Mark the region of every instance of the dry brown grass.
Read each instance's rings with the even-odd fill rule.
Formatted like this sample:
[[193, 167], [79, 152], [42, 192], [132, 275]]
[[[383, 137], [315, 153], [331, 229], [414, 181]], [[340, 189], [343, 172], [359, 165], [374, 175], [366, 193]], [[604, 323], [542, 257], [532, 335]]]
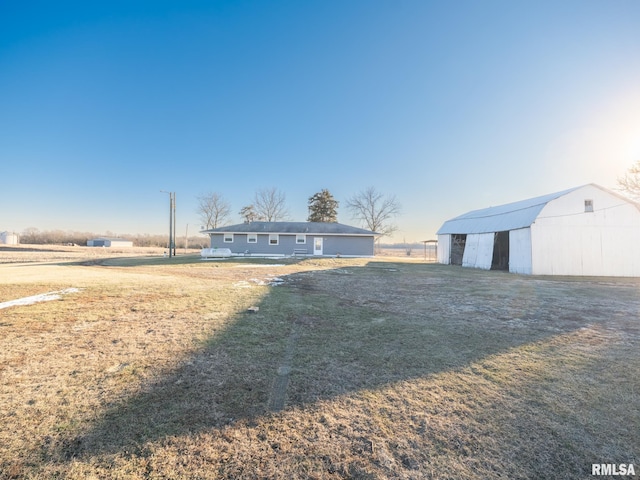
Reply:
[[[18, 245], [0, 245], [0, 264], [13, 263], [37, 263], [57, 261], [67, 261], [80, 260], [87, 261], [106, 258], [115, 258], [130, 257], [151, 256], [162, 257], [163, 253], [166, 249], [151, 247], [111, 248], [58, 245], [35, 245], [22, 244]], [[198, 253], [194, 250], [190, 250], [186, 253]], [[177, 254], [183, 254], [185, 250], [180, 250]]]
[[[75, 257], [73, 264], [0, 264], [0, 301], [70, 287], [82, 289], [57, 301], [0, 310], [0, 478], [159, 478], [463, 478], [589, 478], [591, 463], [635, 463], [640, 468], [639, 334], [640, 284], [638, 280], [539, 278], [379, 259], [240, 260], [202, 262], [195, 257], [123, 259], [114, 257], [89, 264]], [[286, 280], [280, 287], [264, 285], [277, 276]], [[248, 306], [260, 306], [257, 314], [246, 313]], [[283, 409], [273, 409], [279, 394]]]

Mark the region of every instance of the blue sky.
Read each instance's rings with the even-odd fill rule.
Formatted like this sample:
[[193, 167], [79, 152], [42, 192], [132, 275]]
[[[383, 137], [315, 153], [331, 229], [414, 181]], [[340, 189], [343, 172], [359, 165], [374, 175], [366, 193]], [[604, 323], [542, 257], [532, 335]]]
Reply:
[[225, 195], [235, 213], [250, 202], [256, 189], [276, 187], [285, 193], [292, 220], [306, 221], [308, 197], [327, 187], [341, 203], [338, 221], [354, 224], [344, 206], [348, 197], [370, 186], [397, 198], [403, 207], [394, 241], [431, 239], [443, 221], [467, 211], [541, 195], [592, 182], [611, 187], [640, 156], [640, 1], [631, 1], [331, 1], [184, 1], [34, 2], [0, 2], [0, 230], [20, 231], [30, 228], [122, 233], [165, 233], [168, 221], [168, 196], [159, 190], [177, 192], [177, 232], [200, 229], [195, 197], [211, 190]]

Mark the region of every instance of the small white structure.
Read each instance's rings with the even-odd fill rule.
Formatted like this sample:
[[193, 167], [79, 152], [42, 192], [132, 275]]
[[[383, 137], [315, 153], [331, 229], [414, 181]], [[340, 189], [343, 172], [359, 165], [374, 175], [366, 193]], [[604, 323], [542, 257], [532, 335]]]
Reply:
[[501, 269], [516, 273], [542, 275], [617, 276], [640, 276], [640, 205], [593, 183], [568, 190], [505, 205], [472, 211], [445, 222], [438, 232], [438, 262], [482, 269]]
[[133, 242], [125, 239], [119, 238], [110, 238], [102, 237], [87, 241], [87, 246], [98, 247], [133, 247]]
[[0, 232], [0, 244], [11, 245], [15, 245], [19, 244], [19, 237], [17, 234], [8, 232], [9, 231], [4, 231], [6, 232]]
[[232, 256], [231, 250], [227, 248], [203, 248], [201, 251], [201, 256], [203, 259], [210, 258], [228, 258]]

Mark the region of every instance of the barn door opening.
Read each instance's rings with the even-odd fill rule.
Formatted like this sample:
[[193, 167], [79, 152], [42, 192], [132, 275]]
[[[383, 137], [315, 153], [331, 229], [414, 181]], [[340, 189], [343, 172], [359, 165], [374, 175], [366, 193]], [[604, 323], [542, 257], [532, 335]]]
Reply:
[[462, 265], [463, 258], [466, 242], [467, 234], [451, 234], [450, 263], [453, 265]]
[[501, 232], [496, 232], [494, 236], [494, 241], [493, 256], [491, 268], [493, 270], [509, 270], [509, 231], [503, 231]]

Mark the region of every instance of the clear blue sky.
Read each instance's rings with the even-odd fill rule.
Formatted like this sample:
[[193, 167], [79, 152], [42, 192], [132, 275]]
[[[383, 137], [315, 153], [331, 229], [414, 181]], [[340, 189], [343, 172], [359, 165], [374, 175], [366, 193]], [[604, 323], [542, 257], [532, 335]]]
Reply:
[[[159, 190], [176, 191], [178, 232], [194, 232], [202, 225], [196, 213], [196, 196], [212, 190], [224, 194], [236, 214], [262, 188], [277, 187], [285, 193], [293, 220], [306, 221], [308, 196], [327, 187], [343, 207], [348, 197], [369, 186], [396, 197], [404, 207], [395, 241], [431, 239], [442, 222], [466, 211], [549, 193], [592, 182], [611, 187], [640, 156], [640, 1], [378, 1], [374, 0], [264, 1], [22, 1], [0, 2], [0, 230], [21, 231], [28, 227], [114, 233], [164, 233], [168, 228], [168, 196]], [[339, 222], [354, 224], [345, 208], [339, 208]]]

